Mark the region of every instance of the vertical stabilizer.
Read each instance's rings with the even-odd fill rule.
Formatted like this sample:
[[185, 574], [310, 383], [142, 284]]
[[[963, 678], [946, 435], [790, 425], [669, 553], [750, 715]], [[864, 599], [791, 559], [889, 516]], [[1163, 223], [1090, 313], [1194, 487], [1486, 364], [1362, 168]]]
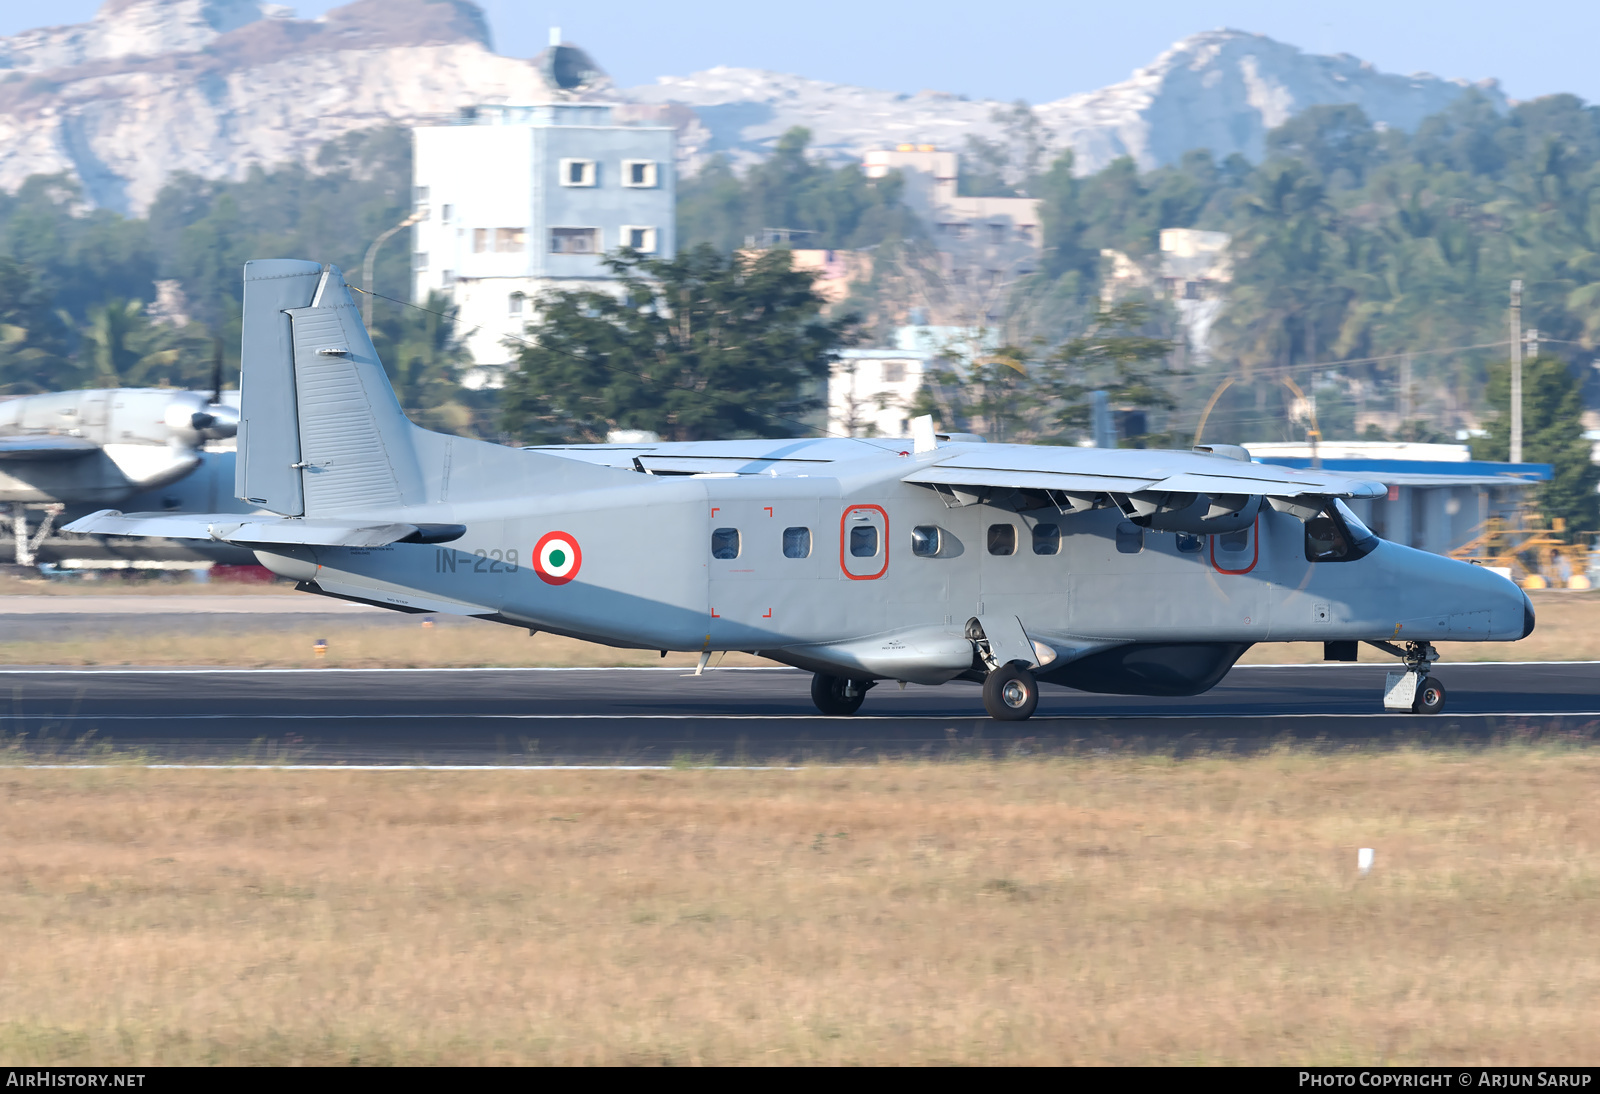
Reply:
[[304, 514], [294, 372], [293, 335], [288, 310], [309, 306], [323, 274], [320, 264], [298, 260], [256, 260], [245, 265], [241, 349], [241, 411], [237, 436], [236, 495], [243, 500], [288, 517]]
[[364, 510], [384, 510], [426, 502], [416, 449], [418, 428], [405, 417], [339, 268], [330, 265], [323, 274], [310, 306], [289, 309], [293, 340], [294, 379], [299, 413], [299, 445], [305, 515], [313, 516]]
[[295, 259], [247, 262], [245, 272], [237, 496], [283, 516], [399, 519], [398, 510], [500, 499], [511, 493], [573, 491], [611, 485], [638, 485], [634, 472], [424, 430], [406, 418], [339, 268]]

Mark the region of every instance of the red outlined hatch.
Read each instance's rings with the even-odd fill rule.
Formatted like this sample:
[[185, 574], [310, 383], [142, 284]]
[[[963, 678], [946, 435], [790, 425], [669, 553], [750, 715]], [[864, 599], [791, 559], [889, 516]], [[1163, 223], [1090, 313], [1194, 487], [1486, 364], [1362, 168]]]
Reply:
[[[874, 504], [858, 504], [845, 507], [840, 519], [840, 569], [849, 580], [874, 580], [883, 576], [889, 566], [889, 521], [884, 507]], [[859, 519], [862, 514], [868, 515], [866, 520]]]
[[[1251, 552], [1249, 565], [1236, 569], [1229, 569], [1218, 563], [1216, 545], [1220, 535], [1214, 533], [1209, 536], [1211, 561], [1214, 569], [1220, 574], [1233, 575], [1247, 574], [1254, 569], [1259, 559], [1259, 522], [1260, 518], [1258, 514], [1249, 529], [1250, 547]], [[1236, 552], [1242, 558], [1244, 552]], [[1229, 555], [1234, 552], [1224, 552]]]

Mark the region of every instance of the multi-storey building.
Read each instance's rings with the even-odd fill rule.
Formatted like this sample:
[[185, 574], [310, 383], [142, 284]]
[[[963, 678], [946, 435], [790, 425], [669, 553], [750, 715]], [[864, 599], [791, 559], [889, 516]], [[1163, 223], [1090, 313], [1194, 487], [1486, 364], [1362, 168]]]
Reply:
[[515, 355], [504, 340], [521, 334], [543, 294], [553, 290], [606, 289], [617, 282], [602, 260], [622, 246], [665, 259], [674, 255], [674, 131], [669, 127], [616, 124], [609, 103], [557, 102], [522, 106], [490, 105], [466, 109], [448, 123], [415, 127], [414, 179], [416, 204], [425, 217], [414, 227], [413, 298], [421, 302], [432, 290], [448, 293], [459, 310], [480, 381], [493, 384]]
[[901, 144], [894, 149], [871, 150], [864, 155], [864, 172], [868, 178], [881, 178], [897, 170], [905, 181], [904, 203], [928, 224], [933, 244], [942, 257], [944, 287], [952, 299], [938, 309], [947, 321], [992, 322], [987, 310], [1016, 278], [1034, 272], [1042, 245], [1038, 199], [1026, 197], [980, 197], [959, 195], [960, 154], [930, 145]]

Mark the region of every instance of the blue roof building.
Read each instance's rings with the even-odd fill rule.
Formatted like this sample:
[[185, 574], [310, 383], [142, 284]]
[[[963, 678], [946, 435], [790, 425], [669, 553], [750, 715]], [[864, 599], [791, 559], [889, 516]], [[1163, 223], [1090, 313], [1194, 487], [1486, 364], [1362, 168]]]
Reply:
[[[1351, 508], [1382, 538], [1442, 555], [1474, 538], [1491, 517], [1510, 519], [1531, 504], [1529, 489], [1552, 478], [1553, 465], [1472, 460], [1466, 445], [1405, 444], [1384, 442], [1335, 442], [1319, 445], [1318, 465], [1324, 470], [1341, 472], [1352, 478], [1381, 482], [1389, 487], [1387, 498], [1350, 502]], [[1293, 468], [1313, 467], [1309, 445], [1269, 443], [1246, 445], [1257, 462]]]

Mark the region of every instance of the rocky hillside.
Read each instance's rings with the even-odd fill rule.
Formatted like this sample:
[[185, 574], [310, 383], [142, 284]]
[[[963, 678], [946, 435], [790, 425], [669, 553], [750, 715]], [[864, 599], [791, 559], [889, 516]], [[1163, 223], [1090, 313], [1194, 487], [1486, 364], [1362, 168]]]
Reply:
[[[1382, 73], [1351, 55], [1316, 56], [1263, 36], [1218, 29], [1183, 39], [1125, 82], [1035, 106], [1058, 148], [1073, 148], [1079, 172], [1096, 171], [1118, 156], [1131, 155], [1146, 169], [1174, 161], [1189, 149], [1208, 146], [1219, 159], [1236, 152], [1259, 159], [1266, 132], [1300, 110], [1316, 104], [1357, 103], [1375, 121], [1407, 130], [1463, 93], [1468, 83], [1424, 74], [1404, 76]], [[997, 137], [991, 114], [1000, 103], [969, 100], [939, 91], [900, 94], [757, 70], [722, 67], [684, 77], [667, 77], [624, 93], [638, 102], [687, 105], [696, 112], [706, 132], [683, 150], [692, 158], [720, 151], [740, 159], [764, 153], [785, 129], [798, 124], [813, 129], [815, 146], [842, 157], [888, 142], [908, 141], [958, 148], [968, 133]], [[1506, 102], [1494, 81], [1484, 81], [1478, 89], [1502, 107]]]
[[[30, 174], [67, 172], [80, 180], [91, 203], [137, 214], [146, 207], [171, 171], [188, 171], [207, 177], [240, 177], [253, 164], [307, 160], [322, 142], [353, 130], [447, 115], [470, 103], [539, 100], [551, 95], [538, 62], [494, 54], [483, 12], [467, 0], [357, 0], [314, 21], [293, 19], [289, 9], [252, 0], [107, 0], [93, 22], [31, 31], [0, 41], [0, 189], [13, 189]], [[1183, 40], [1125, 82], [1038, 106], [1055, 146], [1075, 149], [1080, 171], [1095, 170], [1118, 155], [1133, 155], [1145, 168], [1171, 161], [1193, 146], [1257, 157], [1266, 131], [1309, 104], [1356, 102], [1375, 120], [1406, 129], [1464, 92], [1467, 84], [1426, 75], [1387, 75], [1350, 56], [1314, 56], [1261, 36], [1220, 29]], [[885, 143], [912, 141], [958, 147], [967, 134], [996, 135], [992, 104], [930, 90], [908, 95], [749, 69], [719, 68], [620, 92], [599, 77], [582, 94], [628, 101], [627, 117], [673, 123], [680, 129], [682, 166], [691, 169], [719, 150], [745, 161], [764, 154], [782, 131], [796, 124], [813, 129], [815, 147], [841, 160]], [[1492, 81], [1481, 88], [1498, 103], [1504, 100]]]
[[465, 0], [358, 0], [316, 21], [289, 19], [284, 8], [242, 0], [109, 0], [91, 24], [29, 32], [0, 42], [0, 64], [13, 70], [0, 80], [0, 188], [13, 189], [30, 174], [68, 171], [82, 182], [87, 198], [96, 205], [137, 213], [150, 203], [169, 172], [187, 171], [208, 177], [240, 177], [252, 163], [275, 163], [312, 157], [322, 142], [354, 130], [448, 114], [471, 102], [540, 100], [549, 94], [534, 62], [495, 55], [481, 10]]

